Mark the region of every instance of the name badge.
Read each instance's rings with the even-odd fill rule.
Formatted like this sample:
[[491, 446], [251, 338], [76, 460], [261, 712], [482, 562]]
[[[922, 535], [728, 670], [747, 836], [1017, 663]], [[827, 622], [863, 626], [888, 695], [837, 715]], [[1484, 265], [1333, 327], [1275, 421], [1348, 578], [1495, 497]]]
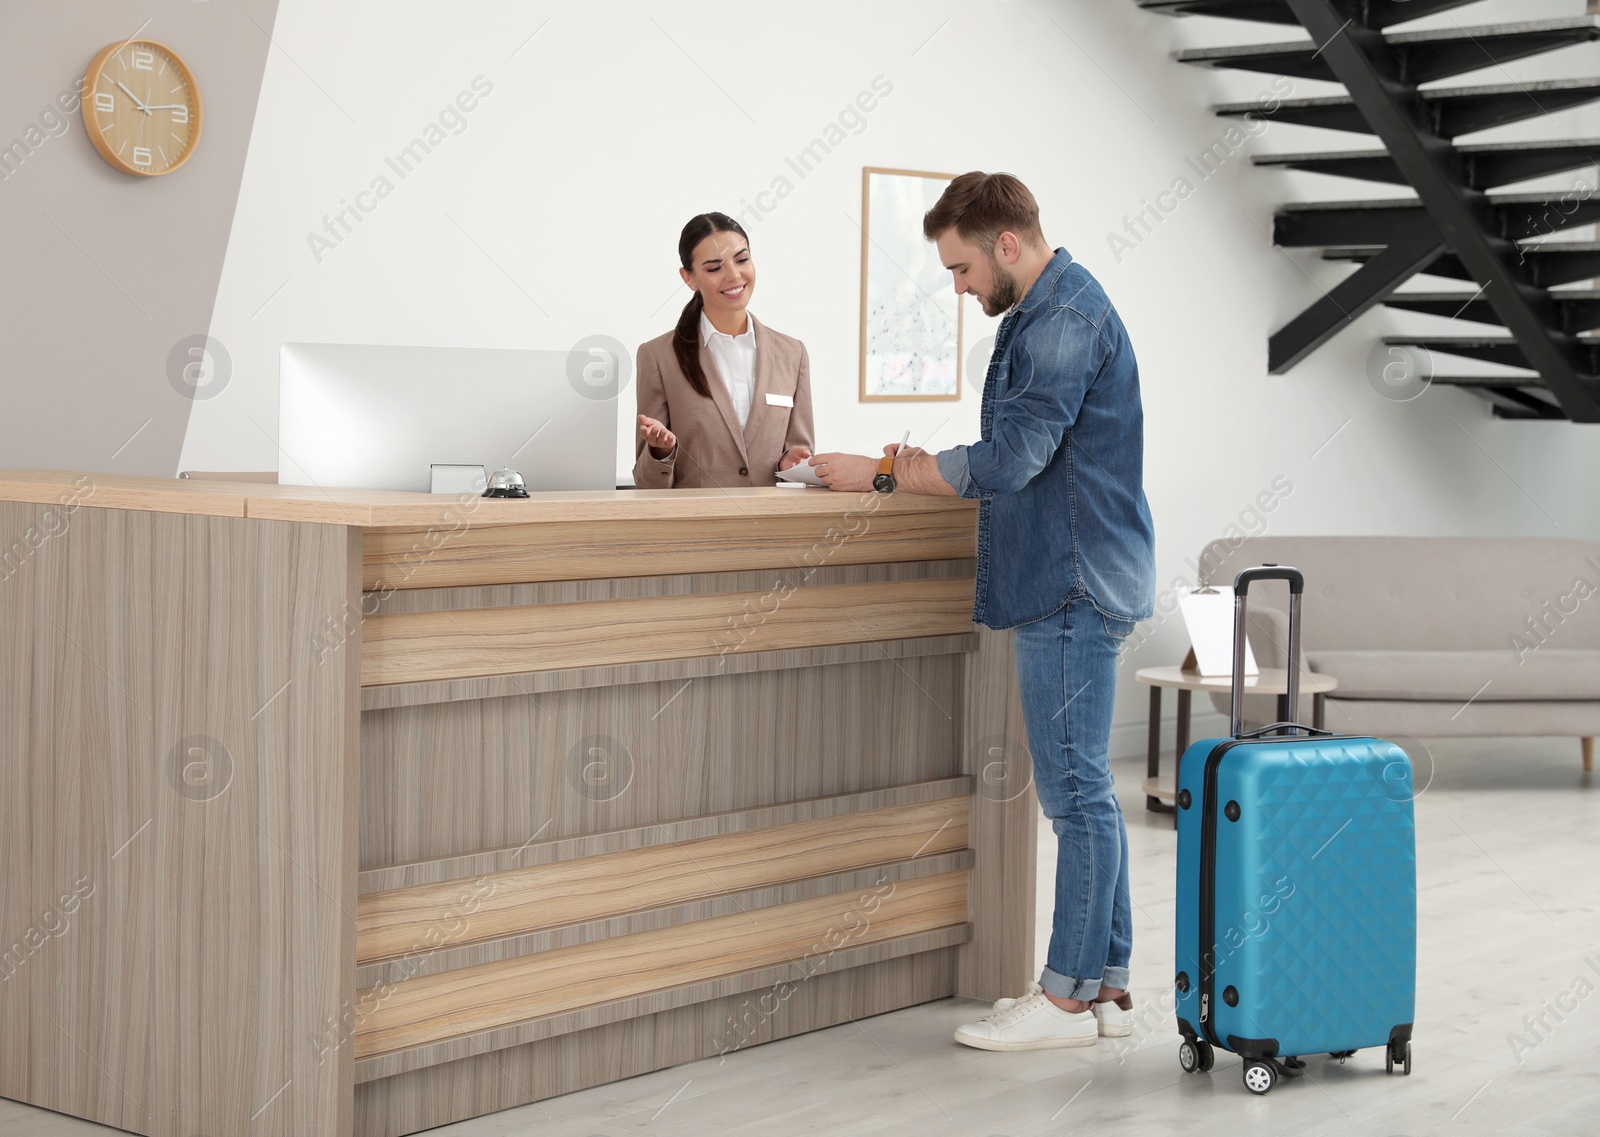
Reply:
[[778, 406], [794, 408], [794, 397], [790, 395], [767, 393], [765, 397], [767, 405]]

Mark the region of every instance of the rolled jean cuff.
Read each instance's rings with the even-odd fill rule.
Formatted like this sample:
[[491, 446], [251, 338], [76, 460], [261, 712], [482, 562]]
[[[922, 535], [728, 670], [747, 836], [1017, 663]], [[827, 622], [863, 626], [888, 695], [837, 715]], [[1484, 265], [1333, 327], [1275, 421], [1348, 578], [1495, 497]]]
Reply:
[[1122, 967], [1112, 967], [1108, 966], [1103, 973], [1100, 985], [1104, 988], [1120, 990], [1127, 990], [1130, 982], [1130, 973], [1128, 968]]
[[1074, 999], [1087, 1002], [1095, 1000], [1103, 981], [1099, 979], [1084, 980], [1060, 975], [1047, 966], [1042, 969], [1039, 981], [1040, 987], [1049, 995], [1062, 999]]

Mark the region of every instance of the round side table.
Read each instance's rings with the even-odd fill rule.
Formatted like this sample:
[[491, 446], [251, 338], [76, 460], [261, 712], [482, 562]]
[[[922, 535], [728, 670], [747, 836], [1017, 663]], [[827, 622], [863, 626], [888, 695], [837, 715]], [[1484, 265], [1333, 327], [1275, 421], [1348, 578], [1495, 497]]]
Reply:
[[[1147, 776], [1143, 784], [1147, 809], [1159, 812], [1174, 812], [1177, 780], [1177, 765], [1190, 742], [1191, 702], [1193, 692], [1231, 694], [1231, 678], [1227, 676], [1206, 676], [1174, 666], [1144, 668], [1136, 672], [1136, 681], [1150, 687]], [[1162, 692], [1166, 688], [1177, 689], [1176, 758], [1170, 779], [1161, 777], [1161, 714]], [[1245, 677], [1245, 694], [1277, 694], [1277, 721], [1286, 721], [1290, 715], [1287, 700], [1287, 670], [1262, 668], [1257, 676]], [[1313, 695], [1313, 726], [1320, 729], [1324, 723], [1326, 693], [1337, 689], [1337, 680], [1332, 676], [1301, 670], [1300, 693]]]

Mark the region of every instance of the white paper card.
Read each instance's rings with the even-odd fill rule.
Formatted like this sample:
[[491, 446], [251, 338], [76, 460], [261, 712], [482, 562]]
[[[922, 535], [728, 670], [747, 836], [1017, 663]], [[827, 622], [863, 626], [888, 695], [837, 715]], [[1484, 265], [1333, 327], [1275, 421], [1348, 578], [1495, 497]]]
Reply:
[[825, 483], [818, 477], [808, 460], [777, 472], [777, 477], [784, 481], [799, 483], [805, 485], [825, 487]]
[[435, 463], [431, 465], [431, 492], [437, 494], [455, 494], [482, 493], [488, 483], [483, 465]]
[[766, 403], [773, 406], [794, 407], [794, 397], [789, 395], [770, 393], [765, 394]]
[[[1231, 676], [1233, 663], [1234, 597], [1232, 588], [1220, 587], [1211, 592], [1191, 592], [1179, 598], [1180, 609], [1191, 639], [1199, 673], [1203, 676]], [[1248, 640], [1245, 646], [1245, 676], [1253, 676], [1259, 673]]]

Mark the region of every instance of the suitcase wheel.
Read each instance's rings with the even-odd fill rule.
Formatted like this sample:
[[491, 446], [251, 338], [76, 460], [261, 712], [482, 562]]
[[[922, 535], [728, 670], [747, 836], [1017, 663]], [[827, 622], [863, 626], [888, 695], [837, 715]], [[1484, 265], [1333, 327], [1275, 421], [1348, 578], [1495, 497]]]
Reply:
[[1398, 1066], [1403, 1076], [1409, 1076], [1411, 1072], [1411, 1045], [1409, 1039], [1398, 1048], [1392, 1044], [1386, 1049], [1386, 1073], [1393, 1074]]
[[1244, 1066], [1243, 1079], [1246, 1089], [1257, 1095], [1265, 1095], [1273, 1088], [1277, 1079], [1277, 1073], [1272, 1064], [1259, 1061], [1251, 1061]]
[[1179, 1055], [1180, 1067], [1187, 1073], [1208, 1072], [1214, 1067], [1214, 1050], [1210, 1043], [1202, 1039], [1186, 1039], [1180, 1044]]

